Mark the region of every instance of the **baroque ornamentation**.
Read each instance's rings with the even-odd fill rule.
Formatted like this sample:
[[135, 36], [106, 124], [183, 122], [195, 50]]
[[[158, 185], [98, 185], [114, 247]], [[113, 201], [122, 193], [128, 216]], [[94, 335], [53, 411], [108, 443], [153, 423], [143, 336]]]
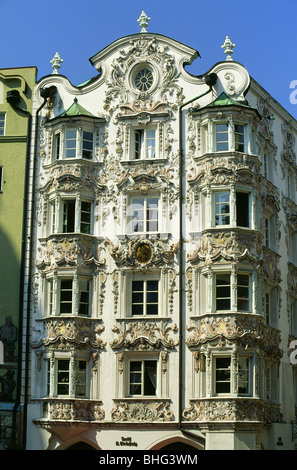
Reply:
[[44, 320], [44, 334], [41, 330], [37, 330], [39, 334], [39, 337], [34, 338], [31, 344], [33, 348], [38, 348], [43, 345], [47, 347], [52, 347], [60, 349], [70, 349], [74, 347], [83, 349], [89, 347], [97, 349], [103, 349], [106, 345], [101, 338], [101, 334], [104, 330], [104, 326], [96, 322], [90, 321], [89, 319], [73, 318], [69, 319], [65, 318], [61, 319], [54, 319], [56, 320], [48, 319]]
[[145, 423], [159, 421], [159, 422], [172, 421], [174, 418], [173, 412], [170, 409], [170, 400], [153, 400], [155, 401], [147, 400], [129, 400], [125, 401], [123, 400], [119, 401], [113, 400], [116, 402], [115, 407], [111, 411], [111, 417], [112, 421], [121, 422], [119, 421], [147, 422]]
[[280, 348], [280, 342], [281, 340], [279, 331], [264, 325], [263, 317], [252, 316], [246, 314], [239, 316], [240, 315], [212, 316], [206, 316], [196, 321], [194, 325], [186, 327], [191, 334], [186, 341], [187, 346], [192, 350], [200, 349], [204, 345], [210, 343], [213, 345], [226, 341], [234, 343], [241, 347], [259, 348], [265, 357], [272, 359], [279, 362], [284, 352]]
[[239, 399], [210, 399], [190, 400], [190, 407], [185, 409], [183, 412], [183, 418], [187, 421], [212, 422], [228, 421], [245, 422], [250, 421], [254, 422], [256, 421], [267, 424], [277, 422], [279, 423], [283, 421], [283, 417], [281, 412], [279, 406], [264, 403], [262, 400]]
[[[128, 267], [132, 267], [137, 270], [146, 270], [152, 267], [164, 264], [169, 264], [173, 262], [175, 256], [179, 249], [179, 242], [172, 244], [168, 247], [168, 244], [163, 241], [157, 239], [153, 240], [147, 239], [143, 239], [139, 237], [134, 237], [116, 247], [107, 237], [103, 244], [108, 246], [108, 251], [114, 260], [117, 266], [124, 265]], [[146, 246], [149, 251], [150, 249], [150, 256], [144, 260], [137, 255], [141, 246]]]
[[119, 335], [119, 337], [110, 343], [112, 349], [117, 350], [121, 349], [132, 350], [153, 350], [165, 348], [166, 349], [174, 349], [178, 342], [169, 335], [177, 332], [177, 327], [175, 323], [161, 322], [160, 323], [149, 321], [137, 321], [135, 322], [131, 322], [122, 329], [117, 325], [111, 330]]
[[206, 264], [212, 263], [220, 258], [231, 261], [239, 261], [247, 259], [255, 264], [260, 254], [262, 239], [257, 233], [249, 233], [239, 230], [231, 230], [227, 231], [211, 231], [203, 236], [201, 244], [192, 254], [188, 254], [188, 260], [192, 263], [200, 261], [204, 262]]
[[55, 420], [68, 421], [72, 420], [77, 421], [102, 421], [105, 417], [105, 413], [101, 406], [103, 402], [96, 400], [97, 401], [89, 400], [82, 400], [75, 398], [77, 399], [67, 399], [63, 400], [55, 399], [46, 399], [47, 411], [47, 418], [50, 420]]

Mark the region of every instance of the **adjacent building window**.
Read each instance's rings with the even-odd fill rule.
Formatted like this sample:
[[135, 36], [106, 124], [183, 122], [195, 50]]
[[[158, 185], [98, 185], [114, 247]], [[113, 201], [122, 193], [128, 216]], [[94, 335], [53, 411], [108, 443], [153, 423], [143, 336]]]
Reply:
[[154, 316], [158, 315], [159, 293], [159, 280], [145, 279], [147, 280], [132, 280], [132, 303], [131, 301], [132, 310], [131, 311], [132, 315], [149, 316]]
[[138, 361], [130, 360], [129, 363], [129, 395], [134, 396], [155, 396], [157, 387], [157, 360], [136, 360]]
[[2, 192], [3, 188], [3, 168], [4, 167], [0, 166], [0, 192]]
[[5, 133], [5, 117], [6, 117], [5, 113], [2, 113], [1, 111], [0, 116], [0, 136], [3, 136]]
[[156, 157], [156, 129], [143, 129], [134, 129], [134, 160], [145, 159], [151, 159]]
[[88, 131], [84, 130], [70, 129], [66, 129], [62, 138], [62, 133], [56, 133], [54, 140], [54, 155], [55, 159], [62, 159], [60, 158], [70, 159], [79, 158], [92, 159], [93, 155], [94, 147], [94, 136], [93, 132]]
[[147, 198], [134, 198], [132, 201], [132, 232], [158, 232], [158, 198], [154, 197], [149, 197]]

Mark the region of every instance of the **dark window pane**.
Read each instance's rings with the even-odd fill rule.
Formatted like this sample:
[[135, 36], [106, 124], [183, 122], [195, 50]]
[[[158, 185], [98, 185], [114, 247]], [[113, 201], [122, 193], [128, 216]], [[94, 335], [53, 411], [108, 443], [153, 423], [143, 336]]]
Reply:
[[248, 227], [249, 227], [250, 223], [249, 222], [249, 193], [237, 192], [236, 195], [236, 206], [237, 222], [237, 226]]

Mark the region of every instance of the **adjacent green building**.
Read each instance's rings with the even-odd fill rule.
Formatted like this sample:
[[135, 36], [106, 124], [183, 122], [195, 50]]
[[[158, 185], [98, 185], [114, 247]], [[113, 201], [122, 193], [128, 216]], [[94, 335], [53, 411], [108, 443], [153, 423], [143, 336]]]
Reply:
[[22, 309], [24, 252], [23, 248], [26, 237], [24, 215], [27, 211], [28, 191], [26, 173], [29, 163], [32, 103], [34, 85], [36, 81], [37, 69], [33, 67], [23, 67], [19, 68], [0, 69], [0, 449], [5, 449], [13, 442], [21, 445], [22, 439], [21, 435], [22, 421], [19, 411], [20, 381], [20, 366], [19, 361], [21, 344], [20, 335], [23, 320]]

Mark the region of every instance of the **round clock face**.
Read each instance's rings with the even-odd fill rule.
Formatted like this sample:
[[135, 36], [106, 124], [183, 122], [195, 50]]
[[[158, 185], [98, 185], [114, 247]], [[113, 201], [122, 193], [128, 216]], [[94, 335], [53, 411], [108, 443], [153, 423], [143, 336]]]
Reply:
[[134, 80], [135, 86], [139, 91], [144, 92], [148, 91], [151, 87], [153, 83], [153, 75], [150, 69], [148, 68], [142, 68], [142, 69], [138, 71], [136, 75]]
[[138, 246], [136, 250], [136, 258], [139, 262], [144, 263], [148, 262], [151, 259], [152, 253], [151, 247], [147, 244], [143, 243]]

